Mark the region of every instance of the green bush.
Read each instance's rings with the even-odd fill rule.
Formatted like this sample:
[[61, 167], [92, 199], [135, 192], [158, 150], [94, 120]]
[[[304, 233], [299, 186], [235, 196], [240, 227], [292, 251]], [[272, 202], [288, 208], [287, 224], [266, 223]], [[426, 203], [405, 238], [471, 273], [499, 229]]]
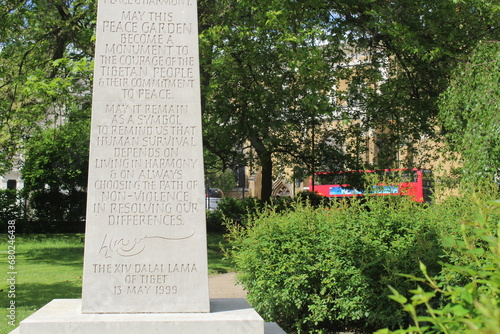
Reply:
[[0, 190], [0, 217], [1, 231], [7, 231], [7, 225], [8, 221], [13, 220], [18, 221], [22, 216], [22, 209], [20, 203], [20, 198], [16, 190], [7, 189], [5, 190]]
[[241, 200], [229, 197], [225, 197], [221, 199], [218, 205], [217, 210], [221, 211], [224, 216], [228, 219], [233, 220], [242, 220], [246, 214], [245, 208]]
[[[499, 239], [500, 231], [500, 202], [490, 202], [489, 205], [483, 206], [474, 220], [464, 220], [460, 225], [461, 234], [460, 239], [453, 235], [448, 236], [444, 240], [449, 252], [448, 261], [439, 276], [433, 277], [428, 273], [425, 264], [421, 262], [421, 268], [424, 278], [408, 275], [412, 281], [421, 284], [411, 291], [412, 297], [408, 298], [400, 294], [398, 289], [394, 289], [391, 298], [400, 303], [413, 320], [413, 324], [405, 329], [392, 331], [388, 329], [380, 330], [377, 334], [398, 333], [467, 333], [500, 334], [500, 243]], [[440, 301], [439, 307], [435, 306], [435, 299]]]
[[224, 216], [221, 210], [207, 210], [206, 213], [206, 220], [207, 232], [222, 233], [226, 231], [224, 224]]
[[308, 191], [302, 191], [296, 194], [295, 200], [303, 203], [311, 205], [313, 207], [317, 207], [329, 204], [329, 198], [321, 195], [316, 192]]
[[[32, 221], [42, 222], [45, 224], [54, 224], [51, 222], [78, 221], [83, 221], [85, 218], [87, 195], [86, 191], [76, 190], [60, 191], [57, 189], [41, 189], [37, 190], [32, 190], [29, 195], [28, 202], [30, 217]], [[58, 231], [56, 227], [54, 231], [63, 233], [68, 231]]]
[[229, 235], [231, 242], [230, 254], [235, 262], [239, 280], [248, 291], [248, 300], [266, 320], [278, 322], [286, 330], [301, 333], [322, 333], [347, 330], [370, 331], [384, 327], [397, 328], [408, 323], [411, 319], [399, 306], [387, 298], [391, 293], [389, 285], [403, 292], [413, 288], [414, 284], [398, 274], [403, 273], [415, 274], [419, 272], [419, 260], [430, 264], [428, 270], [432, 276], [441, 270], [438, 260], [444, 255], [439, 238], [440, 230], [450, 230], [440, 222], [447, 220], [441, 216], [446, 210], [431, 210], [426, 206], [402, 197], [376, 197], [352, 200], [348, 203], [340, 202], [327, 207], [314, 208], [297, 203], [293, 209], [279, 213], [271, 209], [264, 210], [247, 228], [232, 226]]
[[[237, 199], [229, 197], [223, 197], [218, 204], [217, 210], [207, 211], [207, 230], [211, 232], [227, 232], [226, 225], [240, 225], [245, 226], [249, 218], [261, 211], [265, 205], [262, 201], [254, 197], [249, 197], [241, 199]], [[277, 212], [293, 209], [294, 207], [293, 203], [298, 202], [316, 207], [329, 204], [328, 198], [313, 192], [299, 192], [295, 198], [285, 197], [274, 197], [267, 205]]]
[[241, 225], [245, 225], [249, 215], [258, 212], [262, 206], [261, 201], [256, 198], [250, 197], [242, 199], [241, 200], [229, 197], [223, 197], [218, 204], [217, 210], [207, 211], [207, 230], [210, 232], [226, 232], [226, 224], [232, 225], [234, 224]]

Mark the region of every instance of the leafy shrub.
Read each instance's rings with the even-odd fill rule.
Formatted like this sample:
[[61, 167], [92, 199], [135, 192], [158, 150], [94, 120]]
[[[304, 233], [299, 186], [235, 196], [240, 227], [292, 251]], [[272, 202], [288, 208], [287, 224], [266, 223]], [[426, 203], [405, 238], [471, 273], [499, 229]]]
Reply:
[[207, 210], [206, 213], [206, 221], [207, 231], [210, 232], [221, 233], [226, 231], [224, 224], [224, 216], [221, 210]]
[[317, 207], [328, 204], [329, 200], [327, 197], [321, 195], [316, 192], [308, 191], [302, 191], [297, 194], [295, 199], [300, 202], [311, 205], [313, 207]]
[[[500, 333], [500, 243], [499, 239], [500, 231], [500, 202], [490, 202], [490, 205], [484, 207], [473, 221], [465, 221], [460, 224], [461, 238], [450, 236], [445, 239], [445, 243], [454, 256], [450, 256], [441, 274], [435, 278], [428, 274], [426, 266], [421, 262], [421, 270], [425, 278], [409, 275], [410, 279], [421, 284], [416, 288], [410, 291], [413, 295], [409, 300], [393, 288], [393, 294], [391, 298], [400, 303], [405, 311], [410, 314], [414, 322], [412, 326], [394, 331], [386, 329], [378, 331], [377, 334], [398, 333], [480, 333], [489, 334]], [[437, 299], [441, 300], [440, 306], [436, 308], [433, 302]], [[423, 307], [425, 312], [418, 312]]]
[[246, 214], [245, 207], [242, 201], [234, 198], [229, 197], [225, 197], [221, 199], [218, 205], [218, 208], [227, 219], [234, 220], [242, 220]]
[[7, 189], [5, 190], [0, 190], [0, 215], [1, 231], [7, 231], [7, 225], [8, 221], [13, 220], [18, 220], [22, 217], [22, 212], [20, 203], [20, 199], [18, 195], [16, 190]]
[[[233, 224], [245, 226], [249, 218], [260, 211], [265, 206], [262, 201], [254, 197], [248, 197], [241, 200], [229, 197], [223, 197], [219, 203], [217, 210], [207, 211], [207, 230], [211, 232], [227, 232], [226, 225], [234, 225]], [[273, 211], [278, 212], [289, 210], [293, 210], [295, 202], [300, 202], [304, 204], [308, 204], [314, 207], [318, 207], [329, 203], [329, 199], [314, 192], [299, 192], [295, 198], [285, 197], [275, 197], [266, 205], [272, 208]]]
[[[53, 222], [76, 221], [83, 221], [85, 218], [87, 194], [86, 191], [74, 190], [63, 191], [48, 189], [43, 189], [41, 190], [35, 190], [31, 191], [28, 201], [31, 219], [35, 221], [43, 222], [50, 225]], [[58, 232], [56, 228], [54, 232]]]
[[331, 207], [320, 207], [316, 209], [299, 203], [291, 210], [279, 213], [271, 209], [264, 210], [247, 228], [231, 226], [229, 235], [232, 247], [229, 251], [235, 262], [240, 282], [249, 291], [247, 299], [266, 320], [278, 322], [286, 330], [301, 333], [320, 333], [350, 329], [369, 331], [386, 326], [396, 328], [407, 323], [410, 318], [397, 305], [389, 300], [390, 285], [404, 292], [414, 286], [398, 274], [405, 273], [415, 274], [419, 272], [418, 260], [433, 264], [428, 267], [430, 274], [437, 274], [441, 268], [437, 263], [443, 252], [438, 237], [440, 229], [447, 229], [428, 217], [437, 213], [427, 207], [403, 197], [368, 197], [362, 201], [354, 199], [348, 203], [333, 203]]
[[239, 200], [231, 197], [223, 197], [218, 204], [217, 210], [211, 211], [207, 211], [207, 230], [211, 232], [226, 232], [226, 224], [232, 224], [245, 225], [249, 214], [254, 213], [259, 211], [262, 205], [261, 201], [256, 198], [250, 197]]

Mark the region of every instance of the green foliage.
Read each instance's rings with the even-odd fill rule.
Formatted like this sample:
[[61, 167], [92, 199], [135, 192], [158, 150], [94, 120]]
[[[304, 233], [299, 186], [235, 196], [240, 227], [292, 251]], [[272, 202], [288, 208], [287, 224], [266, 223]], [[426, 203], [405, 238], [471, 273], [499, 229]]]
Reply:
[[500, 42], [496, 41], [482, 42], [471, 54], [467, 62], [463, 64], [456, 70], [449, 88], [442, 96], [440, 103], [441, 115], [449, 144], [454, 151], [459, 152], [463, 163], [463, 169], [462, 176], [465, 181], [475, 183], [479, 180], [492, 182], [494, 175], [500, 170], [500, 115], [499, 111], [500, 103]]
[[[423, 262], [420, 263], [423, 278], [410, 275], [410, 279], [418, 283], [418, 287], [410, 291], [413, 295], [408, 299], [400, 293], [398, 289], [392, 288], [393, 293], [390, 297], [402, 305], [404, 310], [410, 314], [414, 322], [412, 326], [395, 331], [381, 330], [377, 334], [392, 333], [480, 333], [489, 334], [500, 333], [500, 202], [496, 201], [482, 207], [473, 221], [463, 221], [460, 226], [461, 236], [448, 236], [444, 242], [455, 256], [450, 258], [440, 276], [434, 277], [428, 273], [427, 268]], [[441, 300], [437, 307], [435, 300]]]
[[215, 1], [211, 27], [201, 34], [201, 54], [207, 56], [202, 61], [206, 75], [204, 91], [205, 95], [204, 116], [205, 146], [216, 155], [223, 156], [222, 160], [229, 161], [250, 144], [252, 150], [245, 150], [248, 161], [262, 167], [263, 183], [261, 198], [267, 200], [271, 197], [272, 191], [273, 158], [311, 160], [311, 129], [317, 125], [316, 117], [328, 118], [332, 110], [329, 94], [333, 81], [330, 50], [320, 43], [323, 38], [328, 15], [322, 3], [314, 1], [231, 1]]
[[14, 220], [18, 221], [22, 216], [22, 212], [21, 199], [17, 191], [13, 189], [7, 189], [5, 190], [0, 190], [0, 231], [7, 231], [7, 224], [9, 220]]
[[[490, 1], [443, 0], [432, 2], [425, 0], [372, 0], [306, 1], [200, 0], [202, 29], [200, 38], [203, 80], [205, 146], [228, 166], [233, 162], [262, 167], [263, 185], [261, 198], [268, 200], [271, 195], [273, 161], [298, 165], [311, 173], [320, 169], [360, 169], [364, 163], [363, 154], [368, 148], [369, 140], [374, 140], [380, 153], [373, 163], [379, 168], [389, 168], [399, 164], [401, 156], [407, 157], [406, 166], [417, 166], [429, 162], [435, 140], [441, 139], [438, 132], [438, 97], [447, 88], [452, 71], [468, 52], [480, 41], [493, 39], [498, 40], [499, 5]], [[423, 135], [434, 140], [422, 142]], [[408, 154], [398, 155], [403, 150]], [[376, 136], [366, 136], [370, 132]]]
[[318, 194], [318, 193], [310, 191], [303, 191], [296, 194], [295, 200], [304, 204], [310, 205], [312, 207], [316, 207], [316, 208], [321, 206], [326, 205], [329, 203], [329, 198], [323, 196]]
[[[84, 215], [86, 182], [88, 158], [89, 116], [91, 93], [93, 47], [96, 2], [85, 0], [53, 1], [42, 0], [24, 1], [2, 1], [0, 15], [0, 173], [10, 169], [17, 159], [26, 159], [22, 172], [25, 183], [24, 198], [30, 206], [26, 212], [27, 218], [39, 221], [73, 220], [80, 221]], [[25, 232], [39, 229], [40, 224], [25, 224]], [[50, 231], [54, 226], [46, 226]]]
[[234, 172], [230, 169], [226, 169], [223, 171], [219, 170], [215, 172], [206, 172], [206, 183], [209, 187], [214, 188], [219, 188], [224, 192], [228, 192], [232, 190], [232, 189], [236, 187], [236, 182]]
[[224, 216], [220, 210], [206, 210], [206, 224], [207, 230], [208, 232], [221, 233], [225, 232], [224, 220]]
[[246, 226], [250, 220], [262, 210], [266, 206], [270, 208], [277, 213], [288, 210], [293, 210], [297, 202], [314, 207], [320, 207], [329, 203], [328, 199], [316, 193], [315, 192], [299, 192], [295, 198], [285, 197], [274, 197], [266, 204], [258, 199], [251, 197], [244, 198], [240, 200], [229, 197], [222, 198], [218, 205], [217, 210], [211, 211], [207, 211], [207, 230], [215, 232], [227, 232], [226, 225]]
[[92, 38], [95, 26], [95, 2], [84, 0], [56, 1], [36, 0], [26, 2], [7, 0], [2, 2], [0, 10], [0, 154], [0, 173], [11, 167], [13, 159], [18, 156], [23, 147], [24, 141], [34, 134], [40, 125], [60, 122], [65, 110], [81, 106], [89, 101], [92, 75], [90, 70], [93, 53], [93, 43]]
[[453, 211], [447, 204], [437, 211], [403, 197], [388, 197], [374, 196], [363, 200], [353, 199], [350, 203], [338, 202], [329, 207], [314, 208], [298, 204], [291, 210], [279, 213], [271, 209], [265, 210], [245, 228], [238, 226], [230, 226], [231, 255], [234, 259], [239, 279], [248, 291], [248, 300], [266, 320], [276, 321], [289, 331], [305, 333], [340, 331], [351, 329], [370, 331], [384, 326], [395, 328], [409, 322], [409, 317], [387, 298], [391, 293], [389, 285], [403, 291], [411, 289], [414, 285], [398, 274], [403, 273], [417, 274], [419, 270], [418, 261], [429, 263], [429, 273], [434, 276], [442, 269], [437, 263], [444, 254], [439, 238], [440, 231], [452, 232], [446, 224], [446, 212]]
[[331, 11], [339, 17], [332, 21], [333, 41], [341, 36], [349, 46], [364, 53], [368, 58], [362, 66], [349, 67], [338, 74], [350, 81], [344, 93], [344, 100], [354, 99], [358, 101], [358, 110], [351, 108], [354, 115], [363, 119], [363, 132], [373, 129], [379, 129], [375, 139], [377, 147], [381, 153], [375, 162], [378, 168], [390, 168], [397, 164], [397, 152], [402, 149], [412, 152], [418, 151], [421, 155], [407, 154], [406, 166], [413, 166], [428, 162], [429, 155], [433, 150], [416, 145], [422, 145], [422, 135], [435, 139], [439, 139], [437, 132], [438, 97], [447, 87], [449, 78], [453, 70], [466, 54], [481, 40], [497, 39], [499, 17], [498, 6], [489, 1], [468, 1], [446, 0], [431, 2], [427, 0], [398, 0], [392, 1], [380, 0], [330, 1]]
[[230, 197], [223, 197], [218, 204], [217, 210], [211, 211], [207, 211], [207, 230], [213, 232], [226, 232], [226, 225], [232, 225], [236, 224], [241, 226], [246, 224], [249, 217], [259, 211], [263, 203], [256, 198], [249, 197], [240, 200]]
[[220, 210], [223, 215], [228, 219], [233, 220], [241, 220], [245, 215], [246, 217], [247, 212], [245, 212], [245, 208], [242, 201], [231, 197], [225, 197], [221, 199], [218, 205], [218, 210]]
[[24, 193], [29, 200], [29, 215], [33, 220], [52, 221], [82, 221], [85, 216], [87, 177], [88, 173], [88, 152], [90, 131], [89, 110], [82, 110], [71, 114], [66, 123], [55, 128], [49, 128], [36, 134], [26, 145], [25, 161], [22, 172], [25, 183]]

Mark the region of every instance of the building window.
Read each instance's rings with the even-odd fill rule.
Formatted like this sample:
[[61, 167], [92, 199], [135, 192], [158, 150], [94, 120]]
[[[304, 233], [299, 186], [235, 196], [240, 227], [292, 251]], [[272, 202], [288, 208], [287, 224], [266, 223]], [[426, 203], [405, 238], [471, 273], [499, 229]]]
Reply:
[[17, 181], [15, 180], [7, 180], [7, 189], [11, 189], [15, 190], [17, 187]]

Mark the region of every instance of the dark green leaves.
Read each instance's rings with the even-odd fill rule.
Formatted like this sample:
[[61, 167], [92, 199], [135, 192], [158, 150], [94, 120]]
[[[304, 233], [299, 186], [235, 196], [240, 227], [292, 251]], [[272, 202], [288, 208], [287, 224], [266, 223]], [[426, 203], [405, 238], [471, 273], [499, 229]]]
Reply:
[[450, 86], [441, 99], [440, 108], [446, 136], [452, 148], [461, 154], [464, 165], [463, 177], [468, 181], [483, 179], [489, 182], [493, 181], [493, 176], [500, 167], [500, 43], [497, 41], [483, 42], [472, 52], [467, 62], [462, 65], [456, 70]]

